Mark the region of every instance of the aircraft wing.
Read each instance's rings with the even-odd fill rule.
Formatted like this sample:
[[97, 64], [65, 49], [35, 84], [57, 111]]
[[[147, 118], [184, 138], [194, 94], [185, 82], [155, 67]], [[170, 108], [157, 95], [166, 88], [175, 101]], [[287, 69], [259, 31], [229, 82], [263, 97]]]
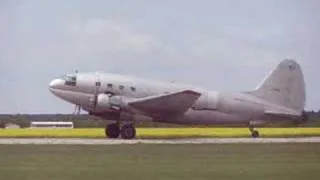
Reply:
[[186, 90], [184, 91], [183, 91], [172, 93], [162, 95], [152, 96], [144, 98], [135, 99], [128, 102], [128, 104], [130, 107], [143, 112], [149, 115], [172, 115], [176, 114], [183, 113], [189, 109], [201, 95], [202, 94], [191, 90]]

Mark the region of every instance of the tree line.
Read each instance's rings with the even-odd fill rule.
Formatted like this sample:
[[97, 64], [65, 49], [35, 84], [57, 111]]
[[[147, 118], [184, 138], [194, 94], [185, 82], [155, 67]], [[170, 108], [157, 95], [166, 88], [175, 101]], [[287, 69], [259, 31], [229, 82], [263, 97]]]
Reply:
[[[23, 128], [29, 127], [32, 121], [72, 121], [75, 128], [103, 128], [107, 124], [111, 122], [94, 116], [86, 115], [59, 114], [0, 114], [0, 128], [4, 128], [8, 122], [10, 123], [18, 125]], [[310, 119], [306, 123], [298, 125], [292, 125], [294, 128], [295, 126], [302, 127], [320, 127], [320, 111], [317, 112], [311, 111], [307, 113]], [[137, 122], [136, 125], [138, 127], [190, 127], [190, 125], [180, 125], [164, 123], [152, 122]], [[226, 127], [224, 126], [230, 127], [230, 125], [195, 125], [197, 126], [192, 125], [192, 127], [200, 127], [204, 126], [209, 127], [207, 126], [214, 127]], [[289, 124], [280, 124], [270, 125], [268, 126], [285, 127]], [[243, 127], [246, 125], [233, 125], [233, 127]]]

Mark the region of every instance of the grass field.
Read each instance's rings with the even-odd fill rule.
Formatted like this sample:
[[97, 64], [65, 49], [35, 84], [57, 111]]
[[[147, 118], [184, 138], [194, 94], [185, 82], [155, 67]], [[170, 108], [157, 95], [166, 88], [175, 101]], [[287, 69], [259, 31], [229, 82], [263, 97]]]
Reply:
[[238, 144], [220, 145], [216, 144], [212, 145], [118, 145], [114, 146], [90, 145], [0, 145], [0, 180], [15, 180], [19, 179], [28, 180], [86, 180], [90, 179], [97, 180], [104, 180], [109, 179], [116, 180], [121, 179], [140, 180], [147, 179], [158, 180], [162, 179], [169, 180], [180, 179], [187, 180], [224, 179], [249, 180], [247, 179], [272, 180], [285, 180], [320, 179], [320, 144]]
[[[250, 134], [248, 128], [137, 128], [137, 138], [161, 138], [202, 137], [248, 137]], [[93, 138], [104, 138], [104, 129], [97, 128], [79, 129], [30, 129], [26, 128], [24, 129], [0, 129], [0, 137], [64, 137]], [[300, 136], [302, 137], [311, 136], [320, 136], [320, 128], [258, 128], [259, 131], [262, 137], [296, 137]]]

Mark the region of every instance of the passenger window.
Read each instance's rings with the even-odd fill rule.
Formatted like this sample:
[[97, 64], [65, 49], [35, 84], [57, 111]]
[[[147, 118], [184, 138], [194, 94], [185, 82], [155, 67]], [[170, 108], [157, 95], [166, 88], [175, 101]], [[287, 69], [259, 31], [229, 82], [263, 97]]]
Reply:
[[136, 88], [135, 87], [131, 87], [131, 91], [135, 92], [136, 90]]
[[99, 87], [101, 86], [101, 82], [96, 82], [96, 86]]
[[120, 90], [123, 90], [124, 88], [123, 84], [122, 86], [121, 84], [119, 87]]
[[109, 83], [108, 85], [107, 83], [107, 88], [112, 88], [113, 86], [113, 85]]

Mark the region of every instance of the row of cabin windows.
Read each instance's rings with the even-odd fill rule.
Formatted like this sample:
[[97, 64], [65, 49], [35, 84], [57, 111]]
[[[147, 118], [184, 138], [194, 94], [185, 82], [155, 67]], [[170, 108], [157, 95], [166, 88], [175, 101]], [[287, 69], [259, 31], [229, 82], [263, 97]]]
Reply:
[[[113, 88], [113, 84], [107, 84], [108, 89], [109, 88]], [[120, 90], [124, 90], [125, 87], [122, 85], [120, 85], [119, 88]], [[130, 90], [134, 92], [135, 90], [136, 92], [136, 88], [134, 87], [130, 87]], [[96, 82], [96, 86], [101, 86], [101, 83], [100, 82]]]

